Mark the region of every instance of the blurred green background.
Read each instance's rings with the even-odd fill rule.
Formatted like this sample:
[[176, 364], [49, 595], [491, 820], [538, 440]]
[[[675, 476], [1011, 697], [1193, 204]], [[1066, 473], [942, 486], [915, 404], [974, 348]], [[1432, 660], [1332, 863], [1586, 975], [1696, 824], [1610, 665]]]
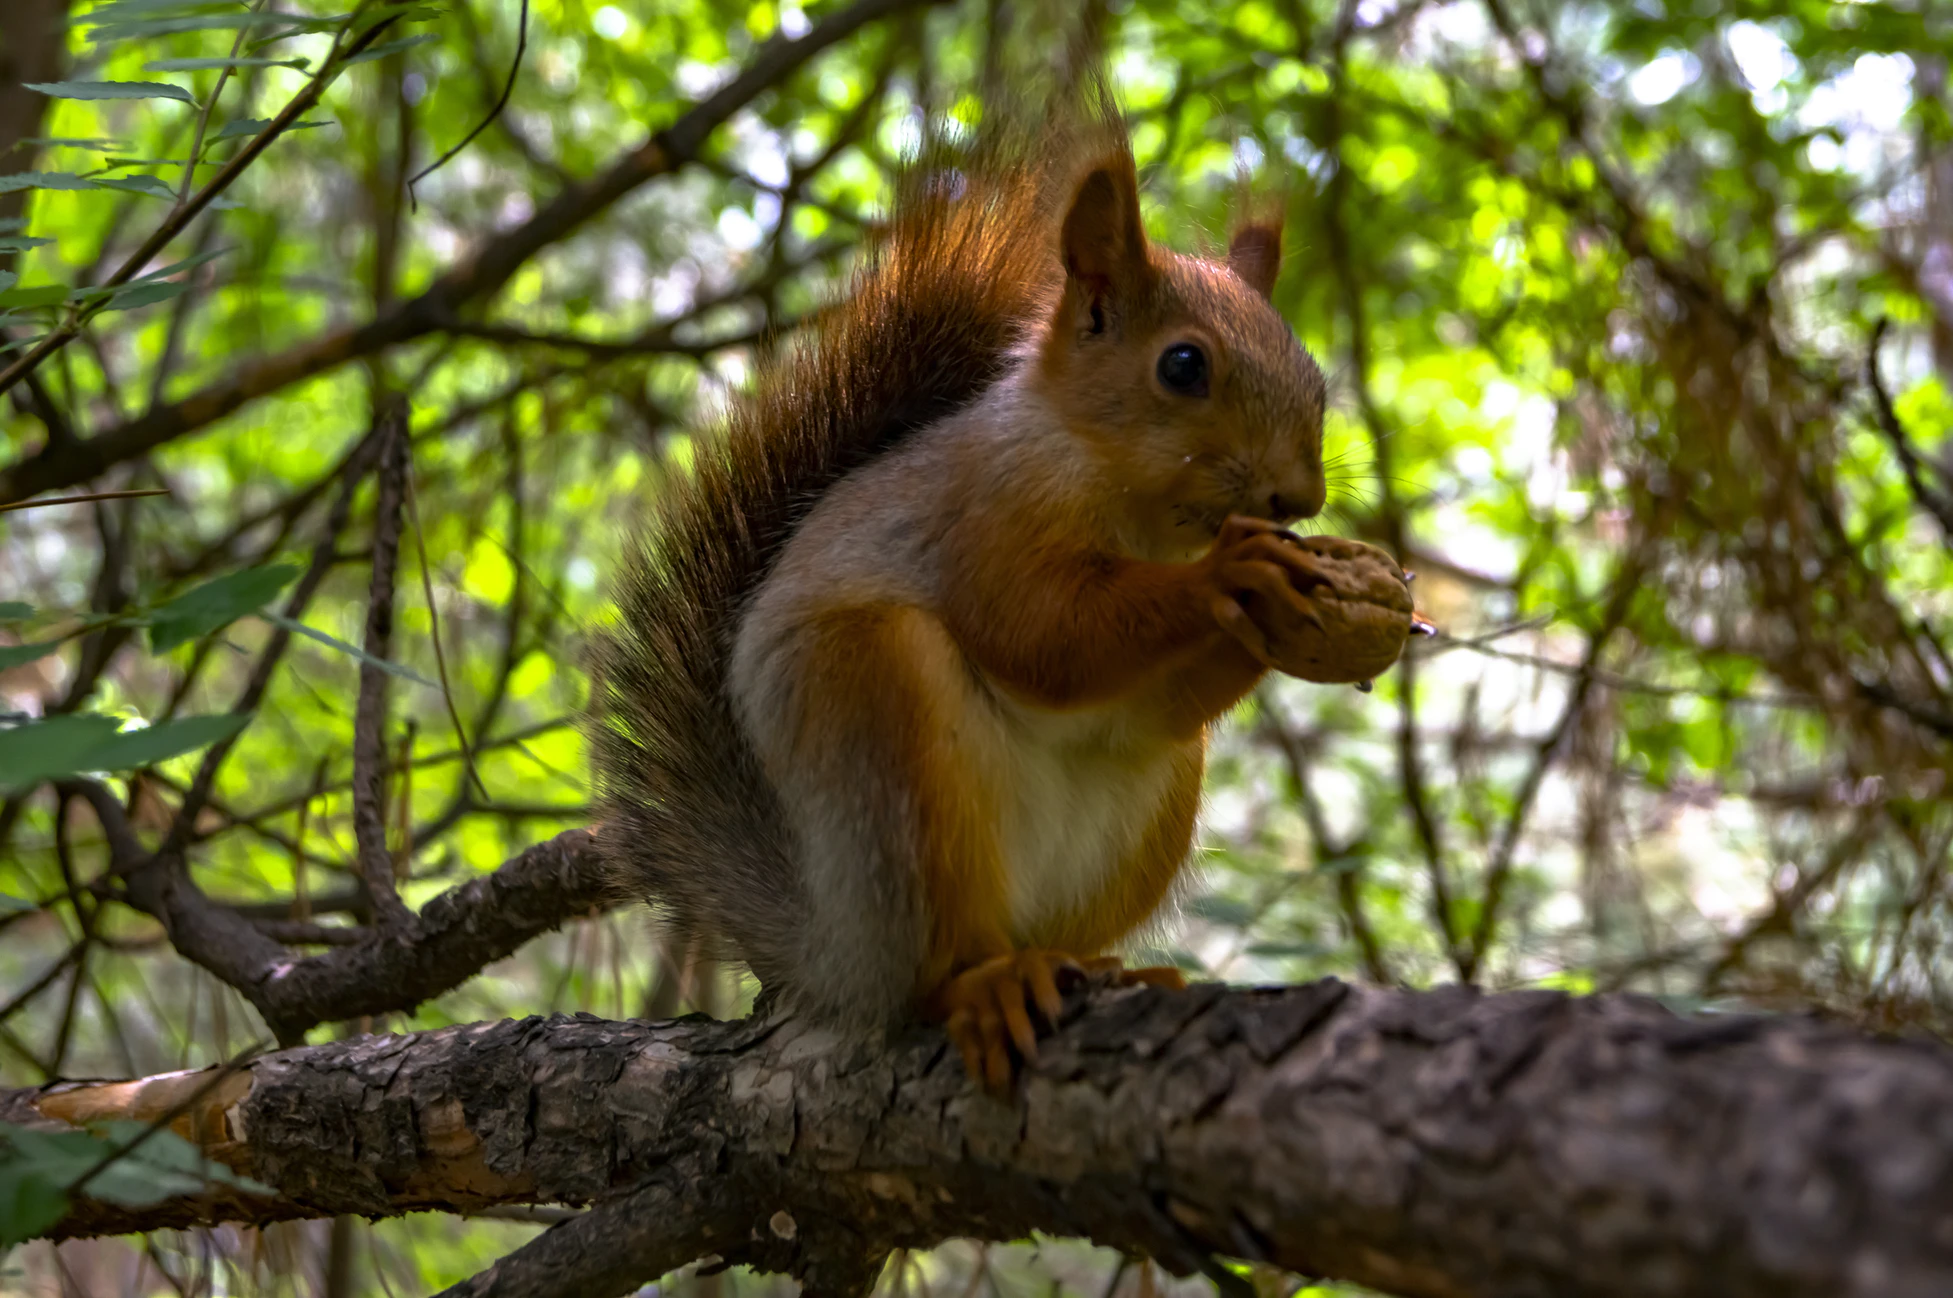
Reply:
[[[1196, 886], [1150, 942], [1199, 975], [1244, 981], [1339, 977], [1648, 992], [1684, 1007], [1815, 1008], [1872, 1026], [1945, 1035], [1953, 832], [1953, 547], [1953, 9], [1916, 3], [1129, 0], [1108, 10], [1105, 57], [1133, 128], [1154, 236], [1185, 251], [1222, 246], [1243, 178], [1287, 201], [1281, 308], [1333, 378], [1331, 507], [1312, 525], [1396, 549], [1441, 631], [1367, 693], [1279, 682], [1242, 707], [1217, 739]], [[0, 710], [10, 721], [86, 712], [146, 723], [233, 710], [271, 628], [250, 615], [159, 653], [130, 617], [202, 582], [307, 553], [381, 393], [412, 401], [414, 522], [403, 554], [394, 659], [438, 686], [395, 683], [395, 844], [413, 905], [587, 816], [580, 634], [598, 618], [621, 537], [762, 356], [839, 288], [897, 166], [931, 131], [964, 131], [1044, 21], [1010, 0], [967, 0], [876, 20], [761, 97], [706, 140], [701, 161], [646, 184], [525, 263], [494, 298], [405, 342], [285, 383], [117, 463], [88, 485], [168, 494], [0, 513]], [[511, 79], [523, 9], [461, 0], [405, 17], [381, 56], [356, 63], [150, 266], [144, 291], [88, 296], [172, 211], [193, 146], [201, 184], [307, 84], [345, 19], [332, 5], [20, 0], [0, 21], [0, 306], [15, 359], [75, 302], [107, 305], [0, 407], [1, 465], [31, 461], [51, 438], [102, 436], [400, 300], [723, 85], [775, 33], [798, 34], [835, 9], [695, 0], [533, 0], [508, 106], [451, 162], [405, 184], [487, 116]], [[105, 868], [97, 821], [31, 783], [0, 803], [0, 1086], [203, 1066], [267, 1034], [238, 995], [172, 952], [154, 920], [73, 887]], [[305, 638], [284, 657], [196, 825], [192, 865], [203, 888], [280, 921], [358, 922], [348, 784], [356, 659]], [[470, 1275], [538, 1229], [533, 1221], [413, 1217], [21, 1247], [0, 1262], [2, 1294], [418, 1294]], [[547, 936], [421, 1011], [343, 1030], [393, 1030], [557, 1010], [737, 1013], [751, 987], [663, 949], [636, 907]], [[885, 1293], [1133, 1296], [1210, 1290], [1075, 1244], [1036, 1241], [897, 1258]], [[367, 595], [369, 486], [304, 624], [357, 644]], [[167, 828], [196, 756], [116, 779], [145, 832]], [[180, 86], [184, 98], [51, 99], [10, 83], [64, 79]], [[665, 1282], [688, 1295], [791, 1292], [787, 1281], [738, 1273]]]

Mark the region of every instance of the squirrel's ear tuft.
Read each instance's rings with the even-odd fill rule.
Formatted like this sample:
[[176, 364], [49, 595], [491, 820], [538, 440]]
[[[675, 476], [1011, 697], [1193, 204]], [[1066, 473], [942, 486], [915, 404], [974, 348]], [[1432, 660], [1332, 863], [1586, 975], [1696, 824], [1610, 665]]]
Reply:
[[1095, 299], [1108, 294], [1115, 297], [1138, 288], [1148, 273], [1146, 243], [1139, 210], [1136, 173], [1130, 156], [1119, 156], [1098, 165], [1081, 182], [1062, 226], [1061, 249], [1067, 275]]
[[1262, 220], [1251, 221], [1238, 227], [1231, 239], [1228, 254], [1228, 265], [1235, 274], [1265, 298], [1271, 298], [1280, 267], [1282, 229], [1278, 217], [1272, 221]]

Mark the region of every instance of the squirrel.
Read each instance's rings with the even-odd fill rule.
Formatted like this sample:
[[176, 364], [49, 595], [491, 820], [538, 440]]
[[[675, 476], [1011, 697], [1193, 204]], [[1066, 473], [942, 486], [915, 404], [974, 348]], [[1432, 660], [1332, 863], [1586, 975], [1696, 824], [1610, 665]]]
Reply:
[[849, 295], [760, 371], [720, 437], [699, 440], [689, 475], [674, 475], [615, 579], [616, 621], [594, 639], [591, 744], [601, 803], [600, 843], [624, 886], [652, 900], [680, 946], [746, 963], [771, 1003], [841, 1029], [880, 1029], [914, 1016], [944, 1023], [970, 1074], [995, 1091], [1036, 1054], [1035, 1015], [1055, 1026], [1062, 982], [1105, 970], [1128, 982], [1183, 986], [1176, 969], [1125, 969], [1109, 953], [1165, 906], [1192, 848], [1209, 729], [1273, 669], [1321, 681], [1367, 682], [1399, 656], [1412, 611], [1401, 570], [1371, 546], [1286, 530], [1323, 507], [1325, 377], [1270, 302], [1280, 260], [1280, 221], [1247, 219], [1217, 260], [1175, 254], [1145, 236], [1135, 164], [1122, 122], [1109, 110], [1088, 126], [950, 167], [914, 166]]

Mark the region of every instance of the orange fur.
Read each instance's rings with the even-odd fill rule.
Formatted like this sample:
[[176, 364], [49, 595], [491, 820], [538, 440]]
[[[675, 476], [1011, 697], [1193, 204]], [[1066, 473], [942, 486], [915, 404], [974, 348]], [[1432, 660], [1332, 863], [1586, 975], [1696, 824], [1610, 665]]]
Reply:
[[982, 776], [956, 748], [955, 700], [968, 688], [964, 662], [942, 627], [916, 609], [884, 606], [839, 608], [821, 618], [806, 640], [810, 708], [798, 718], [802, 738], [795, 747], [815, 761], [824, 747], [851, 745], [872, 755], [871, 760], [899, 776], [877, 793], [902, 802], [886, 820], [909, 827], [914, 841], [890, 846], [893, 855], [914, 861], [931, 923], [927, 960], [919, 985], [931, 988], [954, 971], [1010, 950], [1006, 888], [995, 835], [996, 810]]

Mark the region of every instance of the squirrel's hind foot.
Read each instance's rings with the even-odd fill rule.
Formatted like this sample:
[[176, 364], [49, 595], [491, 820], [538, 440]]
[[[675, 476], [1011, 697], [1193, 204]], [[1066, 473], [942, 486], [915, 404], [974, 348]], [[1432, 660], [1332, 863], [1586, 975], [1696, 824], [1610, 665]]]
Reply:
[[929, 1015], [943, 1023], [946, 1033], [959, 1050], [967, 1072], [995, 1096], [1007, 1093], [1015, 1075], [1012, 1051], [1027, 1064], [1037, 1061], [1036, 1030], [1028, 1010], [1034, 1006], [1047, 1026], [1055, 1028], [1064, 1009], [1060, 984], [1073, 985], [1087, 978], [1108, 976], [1116, 986], [1147, 985], [1179, 990], [1187, 985], [1182, 971], [1169, 967], [1126, 968], [1117, 956], [1077, 957], [1061, 951], [1028, 948], [983, 961], [950, 978], [928, 1000]]

